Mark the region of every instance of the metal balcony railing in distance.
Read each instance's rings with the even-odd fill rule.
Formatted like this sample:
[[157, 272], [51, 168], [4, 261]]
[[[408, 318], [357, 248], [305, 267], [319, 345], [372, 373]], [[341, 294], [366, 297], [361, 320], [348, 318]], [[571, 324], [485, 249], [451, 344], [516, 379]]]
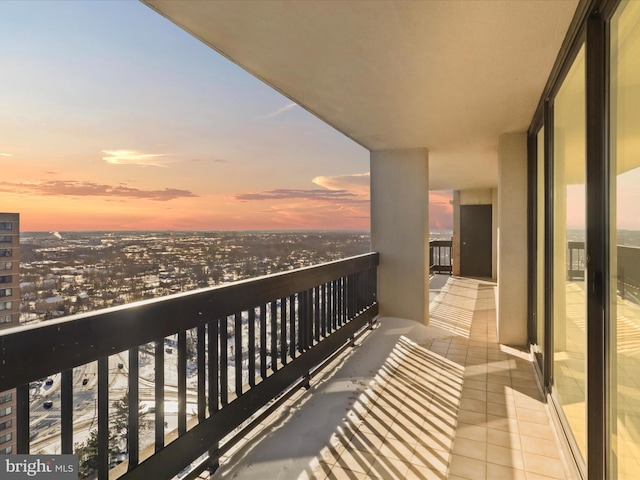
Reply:
[[[640, 304], [640, 247], [629, 246], [625, 245], [617, 245], [616, 249], [617, 259], [616, 273], [617, 279], [616, 283], [617, 293], [622, 299], [631, 301], [636, 304]], [[584, 280], [585, 276], [586, 261], [585, 256], [585, 242], [569, 241], [567, 249], [567, 278], [569, 281], [578, 280]]]
[[640, 306], [640, 247], [617, 245], [617, 293], [623, 299], [628, 300]]
[[[117, 468], [123, 479], [163, 479], [173, 477], [208, 452], [215, 465], [216, 450], [222, 440], [293, 385], [309, 378], [310, 372], [337, 351], [352, 342], [356, 334], [376, 319], [378, 311], [376, 292], [378, 253], [370, 253], [347, 259], [216, 287], [178, 294], [0, 332], [0, 392], [17, 387], [17, 453], [30, 453], [31, 431], [30, 385], [37, 379], [60, 375], [59, 453], [74, 453], [74, 409], [77, 405], [77, 392], [87, 385], [74, 369], [96, 364], [97, 477], [101, 480], [115, 477], [117, 473], [110, 463], [110, 415], [114, 399], [110, 389], [110, 358], [119, 353], [117, 368], [120, 373], [128, 369], [126, 389], [129, 407], [127, 417], [127, 460]], [[153, 361], [153, 421], [154, 437], [150, 446], [141, 449], [139, 411], [141, 376], [140, 356]], [[178, 400], [176, 429], [165, 434], [165, 403], [170, 397]], [[175, 383], [168, 391], [167, 384], [169, 375]], [[187, 412], [187, 401], [195, 408]], [[168, 349], [172, 362], [166, 362]]]
[[430, 274], [445, 273], [452, 274], [452, 240], [433, 240], [429, 242]]
[[569, 241], [567, 244], [567, 276], [568, 280], [584, 280], [585, 258], [585, 242], [581, 241]]

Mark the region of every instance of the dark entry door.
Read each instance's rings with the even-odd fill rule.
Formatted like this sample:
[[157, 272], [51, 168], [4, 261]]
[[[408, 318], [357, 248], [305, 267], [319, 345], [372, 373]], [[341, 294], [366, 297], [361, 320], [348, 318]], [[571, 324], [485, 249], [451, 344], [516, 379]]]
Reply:
[[477, 277], [492, 277], [492, 205], [462, 205], [460, 208], [460, 231], [461, 235], [460, 242], [460, 272], [462, 276]]

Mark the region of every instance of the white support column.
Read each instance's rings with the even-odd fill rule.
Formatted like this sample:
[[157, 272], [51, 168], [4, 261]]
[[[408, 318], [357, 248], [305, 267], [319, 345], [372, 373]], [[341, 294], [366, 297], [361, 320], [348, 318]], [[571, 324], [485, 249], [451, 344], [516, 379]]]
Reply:
[[499, 177], [498, 200], [498, 298], [497, 312], [498, 338], [500, 343], [515, 346], [527, 347], [527, 301], [528, 297], [527, 286], [527, 187], [527, 133], [513, 133], [500, 135], [498, 150], [498, 173]]
[[380, 253], [380, 263], [378, 269], [378, 300], [381, 315], [411, 319], [428, 325], [429, 297], [429, 190], [428, 153], [426, 149], [407, 149], [395, 150], [372, 151], [370, 159], [371, 167], [371, 234], [372, 250]]

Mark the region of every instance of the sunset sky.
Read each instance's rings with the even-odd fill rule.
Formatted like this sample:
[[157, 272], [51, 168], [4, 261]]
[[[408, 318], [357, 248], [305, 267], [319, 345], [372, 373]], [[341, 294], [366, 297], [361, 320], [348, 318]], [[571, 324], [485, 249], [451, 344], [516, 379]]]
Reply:
[[[279, 229], [369, 229], [369, 155], [367, 151], [138, 2], [132, 1], [4, 1], [0, 1], [0, 162], [0, 212], [20, 212], [22, 231], [115, 230], [144, 229], [178, 230]], [[432, 192], [431, 207], [431, 228], [451, 228], [451, 192]]]

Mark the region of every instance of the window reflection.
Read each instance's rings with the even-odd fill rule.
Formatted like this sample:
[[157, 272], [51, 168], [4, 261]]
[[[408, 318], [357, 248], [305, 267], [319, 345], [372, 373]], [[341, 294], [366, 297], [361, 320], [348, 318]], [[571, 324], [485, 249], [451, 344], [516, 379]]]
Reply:
[[640, 201], [640, 32], [637, 27], [640, 21], [640, 6], [638, 2], [627, 1], [621, 4], [611, 22], [611, 160], [612, 164], [611, 207], [612, 226], [611, 231], [611, 327], [613, 344], [611, 349], [612, 381], [611, 400], [612, 410], [612, 478], [637, 478], [640, 467], [640, 214], [638, 208]]
[[553, 388], [561, 404], [582, 454], [586, 459], [586, 392], [585, 377], [586, 355], [586, 296], [584, 273], [584, 253], [585, 226], [585, 77], [584, 48], [582, 46], [554, 101], [554, 274], [554, 301], [553, 325], [554, 333], [554, 365]]

